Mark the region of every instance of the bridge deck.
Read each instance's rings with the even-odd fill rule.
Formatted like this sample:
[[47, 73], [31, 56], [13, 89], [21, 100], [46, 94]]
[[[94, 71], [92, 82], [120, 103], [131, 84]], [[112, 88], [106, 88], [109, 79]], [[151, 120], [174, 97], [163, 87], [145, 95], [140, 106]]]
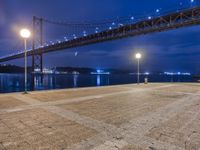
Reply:
[[81, 150], [85, 149], [102, 150], [115, 150], [164, 149], [176, 150], [180, 149], [195, 150], [200, 147], [200, 98], [200, 85], [193, 83], [181, 84], [159, 83], [161, 84], [135, 85], [130, 85], [112, 86], [96, 88], [89, 88], [32, 92], [26, 95], [20, 93], [8, 94], [0, 94], [0, 149], [4, 149], [8, 150], [13, 149], [60, 149]]

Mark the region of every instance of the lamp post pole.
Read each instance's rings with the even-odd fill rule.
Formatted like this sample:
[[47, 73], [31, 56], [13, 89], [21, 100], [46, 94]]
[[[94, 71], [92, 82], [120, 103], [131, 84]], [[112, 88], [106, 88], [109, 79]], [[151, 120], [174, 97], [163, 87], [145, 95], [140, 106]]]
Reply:
[[140, 59], [138, 59], [138, 64], [137, 77], [137, 82], [139, 85], [140, 81], [140, 65], [139, 67], [140, 63]]
[[25, 83], [24, 81], [25, 85], [23, 86], [25, 86], [24, 93], [27, 94], [27, 41], [25, 37], [24, 39], [24, 59], [25, 73]]
[[24, 76], [25, 74], [24, 81], [24, 94], [27, 94], [27, 40], [30, 36], [31, 34], [29, 30], [27, 29], [22, 29], [20, 32], [20, 36], [23, 38], [24, 42]]
[[136, 53], [135, 58], [136, 56], [137, 62], [137, 84], [141, 83], [140, 82], [140, 60], [142, 56], [140, 53]]

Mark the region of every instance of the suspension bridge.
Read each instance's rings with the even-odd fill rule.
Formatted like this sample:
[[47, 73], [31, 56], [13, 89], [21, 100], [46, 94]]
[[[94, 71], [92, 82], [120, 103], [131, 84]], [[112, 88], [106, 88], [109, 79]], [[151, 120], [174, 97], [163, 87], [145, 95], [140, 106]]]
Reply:
[[[147, 34], [169, 30], [196, 25], [200, 25], [200, 7], [192, 7], [194, 8], [189, 8], [176, 11], [168, 12], [154, 16], [136, 18], [132, 17], [130, 18], [135, 21], [133, 22], [118, 23], [114, 22], [110, 22], [113, 26], [106, 29], [99, 30], [100, 27], [108, 23], [109, 22], [87, 23], [83, 23], [77, 24], [62, 22], [58, 22], [37, 17], [33, 17], [32, 44], [32, 49], [27, 51], [27, 56], [32, 56], [32, 72], [36, 69], [43, 70], [43, 54], [51, 52], [58, 51], [81, 46], [98, 43], [113, 40], [129, 37], [137, 36]], [[89, 34], [84, 31], [83, 35], [78, 36], [73, 33], [73, 38], [69, 39], [65, 37], [64, 41], [59, 41], [55, 43], [48, 44], [44, 44], [43, 37], [43, 23], [58, 24], [64, 26], [72, 26], [81, 27], [83, 26], [87, 28], [94, 29], [95, 27], [94, 33], [90, 32]], [[24, 52], [19, 52], [17, 53], [8, 55], [0, 58], [0, 62], [4, 62], [24, 57]]]

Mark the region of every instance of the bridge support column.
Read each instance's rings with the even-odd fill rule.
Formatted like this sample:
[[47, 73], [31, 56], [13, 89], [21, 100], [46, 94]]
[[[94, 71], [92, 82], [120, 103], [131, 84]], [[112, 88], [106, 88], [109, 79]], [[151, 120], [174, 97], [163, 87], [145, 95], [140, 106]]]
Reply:
[[[35, 17], [34, 15], [33, 20], [33, 35], [32, 48], [34, 52], [35, 49], [36, 47], [43, 46], [43, 19], [41, 18]], [[32, 57], [32, 72], [35, 72], [37, 68], [37, 72], [38, 72], [42, 73], [43, 69], [43, 60], [42, 51], [39, 53], [35, 53], [33, 52]]]
[[39, 55], [33, 55], [32, 58], [32, 72], [38, 72], [42, 73], [43, 69], [43, 55], [41, 54], [37, 54]]

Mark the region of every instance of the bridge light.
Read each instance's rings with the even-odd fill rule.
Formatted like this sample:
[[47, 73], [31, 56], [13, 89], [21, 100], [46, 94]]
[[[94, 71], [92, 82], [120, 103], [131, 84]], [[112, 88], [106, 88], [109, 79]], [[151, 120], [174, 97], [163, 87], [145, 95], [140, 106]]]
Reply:
[[31, 36], [31, 32], [27, 29], [21, 29], [20, 32], [20, 36], [25, 39], [29, 38]]
[[76, 39], [77, 39], [76, 35], [74, 34], [73, 33], [73, 38]]
[[83, 31], [83, 36], [87, 36], [87, 32], [85, 31]]
[[54, 45], [54, 42], [50, 41], [51, 45]]
[[66, 37], [64, 37], [65, 41], [68, 41], [68, 38]]
[[99, 28], [97, 26], [95, 29], [95, 33], [98, 33]]

